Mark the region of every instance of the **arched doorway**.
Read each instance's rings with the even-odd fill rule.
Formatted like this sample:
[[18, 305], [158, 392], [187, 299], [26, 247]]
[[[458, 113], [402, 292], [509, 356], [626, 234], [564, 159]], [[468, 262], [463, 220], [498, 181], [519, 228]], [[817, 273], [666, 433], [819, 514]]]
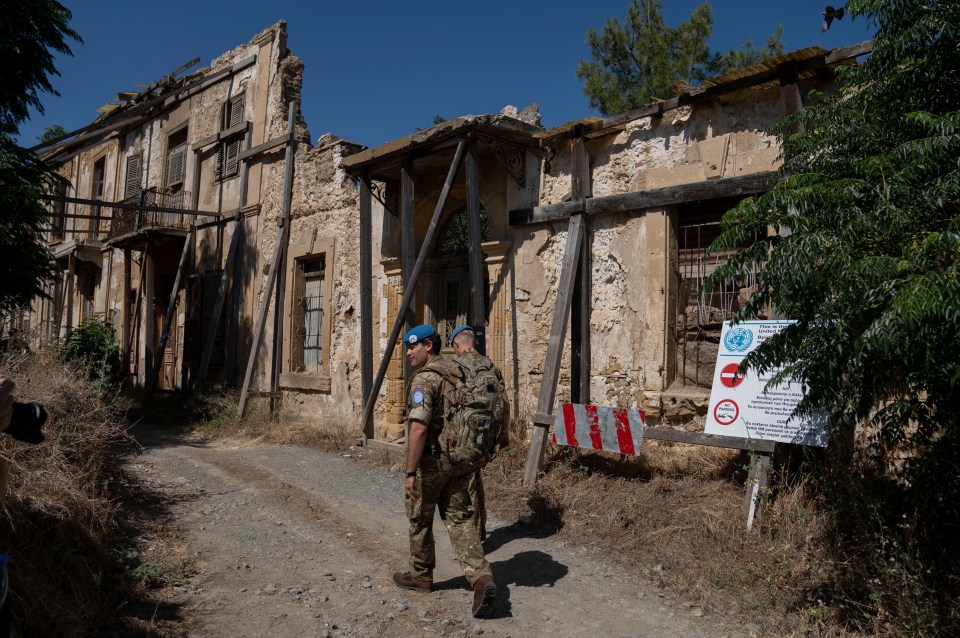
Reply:
[[[449, 348], [449, 336], [455, 327], [468, 322], [470, 297], [469, 254], [469, 224], [466, 205], [452, 212], [440, 231], [434, 250], [433, 261], [437, 286], [435, 316], [438, 330], [445, 353]], [[489, 321], [490, 303], [488, 269], [483, 266], [484, 318]], [[481, 242], [490, 241], [490, 223], [486, 212], [481, 204], [480, 210]]]

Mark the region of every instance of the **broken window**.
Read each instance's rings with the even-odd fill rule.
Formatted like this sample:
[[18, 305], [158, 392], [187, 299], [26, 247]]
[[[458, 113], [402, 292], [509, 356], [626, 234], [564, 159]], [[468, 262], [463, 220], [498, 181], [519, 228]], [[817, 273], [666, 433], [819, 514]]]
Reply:
[[719, 346], [719, 340], [723, 322], [731, 319], [749, 297], [755, 286], [755, 272], [741, 281], [728, 281], [707, 287], [706, 280], [735, 250], [707, 254], [709, 246], [720, 235], [722, 215], [735, 205], [736, 201], [723, 200], [716, 202], [704, 202], [679, 208], [676, 250], [673, 256], [674, 271], [678, 278], [676, 304], [673, 314], [673, 329], [676, 345], [675, 384], [711, 388]]
[[[440, 232], [435, 253], [437, 257], [455, 256], [469, 252], [470, 239], [469, 234], [469, 223], [466, 205], [452, 213]], [[480, 210], [481, 242], [490, 241], [489, 219], [485, 210], [481, 205]]]
[[293, 344], [291, 355], [291, 368], [293, 372], [321, 373], [325, 368], [325, 356], [328, 340], [329, 328], [325, 320], [327, 288], [326, 255], [320, 254], [296, 260], [294, 291], [294, 302], [292, 322], [294, 327]]
[[[238, 161], [244, 130], [232, 134], [226, 139], [220, 142], [218, 149], [216, 171], [217, 179], [222, 179], [236, 175], [238, 171]], [[221, 111], [219, 131], [224, 132], [239, 126], [244, 122], [245, 95], [241, 94], [232, 98], [224, 103]]]

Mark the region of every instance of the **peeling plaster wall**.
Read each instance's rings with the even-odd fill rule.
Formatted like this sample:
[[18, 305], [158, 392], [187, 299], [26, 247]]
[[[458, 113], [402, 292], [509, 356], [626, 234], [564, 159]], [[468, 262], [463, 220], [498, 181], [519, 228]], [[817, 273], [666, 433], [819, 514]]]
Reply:
[[[667, 357], [671, 337], [668, 313], [671, 292], [668, 262], [674, 222], [668, 209], [588, 218], [589, 237], [592, 247], [591, 372], [591, 400], [596, 403], [645, 409], [653, 419], [695, 415], [700, 408], [690, 408], [690, 400], [662, 400], [670, 380]], [[779, 166], [777, 139], [768, 130], [780, 117], [779, 90], [775, 87], [744, 90], [712, 101], [669, 111], [659, 118], [646, 117], [629, 123], [616, 133], [588, 140], [591, 171], [591, 194], [594, 198], [774, 170]], [[536, 408], [566, 236], [566, 221], [516, 228], [516, 290], [520, 399], [519, 414], [532, 413]], [[547, 166], [541, 186], [540, 205], [560, 203], [570, 197], [570, 143], [563, 139], [547, 151]], [[568, 326], [556, 402], [569, 400], [570, 331]]]
[[[331, 427], [356, 425], [361, 411], [360, 365], [359, 278], [359, 223], [358, 190], [341, 165], [340, 160], [353, 146], [328, 133], [319, 139], [315, 148], [299, 152], [296, 165], [292, 211], [291, 246], [313, 239], [316, 244], [327, 239], [334, 243], [334, 257], [332, 268], [328, 260], [326, 277], [333, 277], [330, 298], [326, 300], [324, 321], [330, 321], [331, 338], [329, 351], [324, 356], [329, 357], [330, 390], [284, 389], [283, 412], [287, 417]], [[285, 316], [289, 319], [294, 301], [288, 296], [285, 302]], [[284, 353], [285, 369], [289, 369], [289, 335], [285, 335], [287, 346]], [[289, 261], [287, 277], [292, 277], [293, 263]], [[284, 329], [289, 332], [289, 320]]]

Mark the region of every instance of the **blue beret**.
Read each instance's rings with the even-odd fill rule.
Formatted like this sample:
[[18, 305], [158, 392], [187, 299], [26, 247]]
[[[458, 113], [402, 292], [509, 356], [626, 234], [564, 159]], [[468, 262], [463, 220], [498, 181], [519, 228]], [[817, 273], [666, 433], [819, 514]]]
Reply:
[[468, 325], [459, 325], [451, 332], [449, 340], [450, 345], [452, 345], [456, 336], [460, 333], [466, 330], [474, 331], [472, 327]]
[[403, 343], [407, 345], [411, 345], [436, 334], [435, 329], [429, 325], [421, 324], [411, 329], [403, 338]]

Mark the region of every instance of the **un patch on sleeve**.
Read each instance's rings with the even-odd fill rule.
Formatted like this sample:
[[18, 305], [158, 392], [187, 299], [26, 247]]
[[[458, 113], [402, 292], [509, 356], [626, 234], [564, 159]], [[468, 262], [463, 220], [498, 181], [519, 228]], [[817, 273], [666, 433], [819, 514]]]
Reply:
[[421, 405], [424, 399], [424, 395], [422, 391], [418, 389], [414, 393], [412, 399], [414, 405]]

